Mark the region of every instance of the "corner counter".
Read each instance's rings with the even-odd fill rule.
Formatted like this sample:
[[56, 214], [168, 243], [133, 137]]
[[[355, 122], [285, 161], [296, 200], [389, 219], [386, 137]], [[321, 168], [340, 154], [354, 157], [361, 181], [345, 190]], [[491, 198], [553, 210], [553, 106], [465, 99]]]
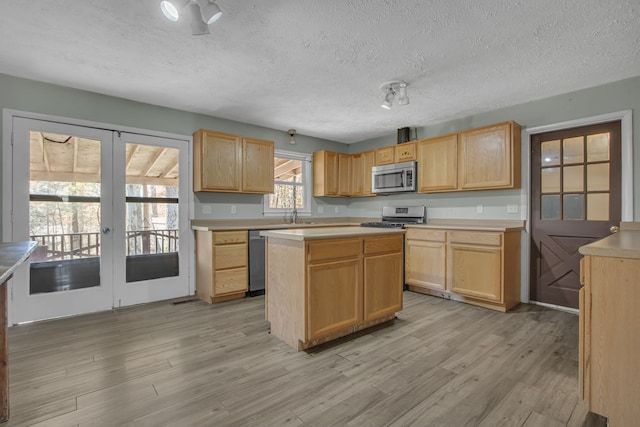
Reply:
[[640, 357], [640, 311], [637, 306], [640, 298], [640, 223], [621, 223], [620, 232], [579, 248], [579, 252], [585, 256], [581, 261], [581, 281], [584, 287], [580, 289], [579, 352], [579, 362], [580, 394], [587, 403], [590, 411], [608, 418], [608, 425], [613, 427], [636, 425], [640, 419]]
[[264, 231], [260, 233], [267, 237], [266, 254], [266, 318], [271, 324], [271, 334], [295, 349], [300, 351], [378, 324], [394, 321], [396, 312], [402, 310], [403, 230], [359, 227]]

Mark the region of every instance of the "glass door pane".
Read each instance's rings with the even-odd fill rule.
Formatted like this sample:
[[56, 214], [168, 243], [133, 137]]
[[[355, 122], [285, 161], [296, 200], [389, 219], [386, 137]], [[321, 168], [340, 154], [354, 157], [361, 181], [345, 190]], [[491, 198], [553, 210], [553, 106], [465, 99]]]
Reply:
[[144, 144], [126, 143], [127, 158], [126, 175], [126, 283], [179, 275], [179, 186], [179, 149]]

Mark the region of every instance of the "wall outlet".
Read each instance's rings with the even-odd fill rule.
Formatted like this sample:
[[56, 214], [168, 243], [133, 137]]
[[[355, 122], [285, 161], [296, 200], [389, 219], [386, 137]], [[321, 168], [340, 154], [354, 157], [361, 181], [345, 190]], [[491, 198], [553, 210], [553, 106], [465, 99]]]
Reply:
[[318, 213], [320, 214], [324, 213], [324, 207], [320, 206], [318, 208]]
[[212, 214], [212, 207], [209, 205], [203, 205], [202, 208], [202, 213], [205, 214]]
[[231, 205], [231, 214], [235, 214], [237, 213], [237, 209], [236, 205]]
[[483, 205], [477, 205], [476, 208], [476, 213], [481, 214], [483, 213], [484, 209], [483, 210]]
[[508, 204], [507, 207], [507, 213], [513, 214], [517, 214], [519, 212], [519, 208], [517, 204]]
[[339, 213], [339, 207], [335, 207], [335, 213]]

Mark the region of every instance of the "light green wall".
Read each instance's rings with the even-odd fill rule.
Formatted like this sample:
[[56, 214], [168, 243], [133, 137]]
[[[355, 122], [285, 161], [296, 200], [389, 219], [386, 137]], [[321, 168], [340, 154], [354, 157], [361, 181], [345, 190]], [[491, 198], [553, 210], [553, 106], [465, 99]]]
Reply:
[[[634, 171], [640, 169], [640, 115], [640, 76], [621, 81], [531, 102], [417, 129], [419, 139], [441, 135], [511, 120], [519, 123], [523, 128], [530, 128], [630, 109], [633, 110]], [[423, 204], [427, 206], [428, 214], [431, 218], [451, 217], [458, 218], [482, 218], [517, 219], [524, 216], [522, 212], [515, 214], [506, 214], [507, 205], [518, 205], [520, 211], [527, 209], [527, 194], [524, 190], [490, 191], [428, 195], [418, 194], [389, 196], [384, 198], [368, 199], [352, 199], [348, 206], [351, 214], [356, 215], [373, 210], [379, 210], [382, 205]], [[349, 152], [354, 153], [395, 144], [396, 135], [395, 131], [386, 136], [350, 145]], [[640, 219], [640, 174], [634, 172], [634, 216], [636, 221]], [[483, 205], [484, 214], [477, 214], [476, 209], [479, 204]], [[523, 161], [527, 158], [523, 152]]]
[[[286, 132], [173, 109], [155, 106], [70, 88], [0, 74], [0, 109], [11, 109], [158, 131], [190, 135], [197, 129], [204, 128], [274, 140], [278, 149], [311, 153], [320, 149], [354, 153], [395, 143], [395, 129], [387, 136], [350, 145], [298, 135], [295, 147], [289, 144]], [[640, 99], [640, 77], [613, 83], [442, 123], [418, 129], [418, 137], [423, 138], [455, 132], [513, 119], [524, 127], [533, 127], [623, 110], [632, 109], [635, 123], [639, 123]], [[377, 216], [382, 205], [426, 204], [430, 218], [446, 217], [469, 218], [501, 218], [516, 219], [524, 216], [522, 210], [527, 209], [525, 190], [506, 190], [432, 195], [410, 194], [371, 198], [317, 198], [312, 201], [313, 216]], [[262, 216], [262, 196], [252, 195], [196, 193], [195, 218], [254, 218]], [[635, 174], [634, 212], [636, 220], [640, 220], [640, 174]], [[518, 205], [519, 214], [506, 214], [506, 205]], [[634, 149], [634, 170], [640, 165], [640, 149]], [[640, 141], [640, 129], [637, 124], [634, 128], [634, 141]], [[212, 206], [212, 214], [206, 215], [201, 212], [204, 205]], [[231, 217], [229, 205], [236, 205], [238, 213]], [[483, 205], [483, 214], [475, 213], [478, 205]], [[324, 211], [323, 215], [318, 213], [320, 206]]]
[[[300, 135], [296, 137], [296, 145], [289, 144], [289, 136], [286, 132], [209, 116], [146, 104], [71, 88], [0, 74], [0, 109], [10, 109], [90, 121], [127, 127], [185, 135], [190, 135], [199, 128], [204, 128], [247, 136], [274, 140], [276, 149], [309, 153], [322, 149], [327, 149], [340, 152], [348, 152], [348, 146], [341, 143]], [[252, 218], [261, 217], [263, 209], [262, 196], [206, 193], [195, 193], [196, 207], [194, 214], [196, 218]], [[346, 216], [346, 199], [319, 199], [313, 201], [312, 209], [316, 215], [318, 206], [326, 206], [323, 216]], [[202, 204], [210, 205], [213, 214], [207, 215], [202, 213]], [[237, 214], [231, 217], [229, 204], [237, 205]], [[0, 135], [2, 135], [2, 124], [0, 120]], [[335, 214], [335, 207], [340, 211]]]

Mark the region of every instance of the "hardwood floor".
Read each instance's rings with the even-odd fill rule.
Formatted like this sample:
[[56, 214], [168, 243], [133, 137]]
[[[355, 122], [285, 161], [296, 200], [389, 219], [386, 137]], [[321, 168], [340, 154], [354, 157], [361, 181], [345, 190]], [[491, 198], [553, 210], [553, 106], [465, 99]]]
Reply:
[[165, 302], [9, 328], [11, 417], [6, 426], [298, 426], [582, 426], [588, 411], [578, 396], [578, 316], [526, 304], [507, 314], [415, 293], [404, 292], [404, 308], [393, 325], [371, 331], [306, 352], [297, 352], [268, 334], [268, 323], [264, 319], [264, 296], [211, 305], [199, 301], [177, 304]]

